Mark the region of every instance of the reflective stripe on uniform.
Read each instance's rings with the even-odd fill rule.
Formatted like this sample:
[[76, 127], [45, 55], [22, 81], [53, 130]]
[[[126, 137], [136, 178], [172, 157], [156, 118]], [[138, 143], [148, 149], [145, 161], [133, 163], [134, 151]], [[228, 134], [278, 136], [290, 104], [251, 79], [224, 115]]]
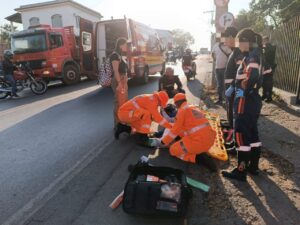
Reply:
[[146, 129], [150, 128], [150, 125], [145, 124], [141, 126], [144, 128], [148, 128]]
[[168, 135], [173, 139], [177, 138], [175, 137], [177, 136], [173, 134], [170, 130], [171, 129], [166, 129], [164, 135], [162, 136], [167, 136]]
[[162, 125], [168, 122], [164, 119], [158, 124], [162, 126], [164, 126]]
[[260, 67], [261, 66], [257, 63], [249, 63], [247, 67], [247, 69], [250, 68], [254, 68], [259, 69]]
[[253, 147], [258, 147], [262, 146], [262, 143], [261, 142], [257, 142], [255, 143], [251, 143], [250, 146]]
[[234, 79], [225, 79], [224, 83], [225, 81], [225, 84], [232, 83]]
[[242, 60], [239, 60], [235, 63], [238, 65], [242, 64]]
[[140, 109], [140, 107], [135, 100], [131, 100], [131, 101], [133, 104], [135, 108]]
[[132, 111], [129, 112], [129, 117], [132, 118], [134, 113], [133, 109]]
[[149, 96], [150, 101], [151, 100], [154, 100], [154, 98], [152, 94], [151, 96]]
[[185, 137], [187, 135], [189, 135], [196, 132], [197, 131], [206, 127], [209, 126], [209, 123], [206, 123], [199, 125], [190, 129], [190, 130], [184, 132]]
[[190, 106], [186, 105], [181, 109], [186, 109]]
[[272, 72], [272, 69], [268, 69], [268, 70], [263, 71], [263, 74], [267, 74]]
[[181, 147], [185, 153], [189, 153], [188, 152], [183, 142], [184, 141], [181, 141], [179, 142]]
[[238, 74], [236, 77], [237, 80], [242, 80], [247, 78], [247, 74]]
[[249, 146], [240, 146], [236, 149], [239, 151], [247, 152], [251, 151], [251, 147]]

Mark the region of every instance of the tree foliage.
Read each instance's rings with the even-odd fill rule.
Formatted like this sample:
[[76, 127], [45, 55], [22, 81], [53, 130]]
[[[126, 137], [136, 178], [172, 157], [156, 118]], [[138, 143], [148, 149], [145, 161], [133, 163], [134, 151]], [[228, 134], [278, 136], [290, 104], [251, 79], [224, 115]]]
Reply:
[[239, 30], [246, 27], [252, 27], [255, 31], [260, 32], [264, 30], [269, 30], [273, 27], [277, 28], [282, 23], [287, 21], [295, 16], [299, 15], [300, 9], [300, 0], [251, 0], [250, 7], [249, 11], [242, 10], [238, 15], [235, 22], [236, 26]]
[[188, 48], [190, 45], [194, 44], [195, 41], [193, 36], [188, 32], [183, 31], [185, 30], [178, 29], [176, 29], [172, 31], [174, 40], [176, 46], [181, 48], [184, 49]]
[[13, 29], [10, 24], [5, 24], [2, 26], [0, 26], [0, 42], [3, 43], [9, 43], [10, 41], [10, 35], [11, 33], [16, 31], [17, 29], [17, 27], [13, 27]]

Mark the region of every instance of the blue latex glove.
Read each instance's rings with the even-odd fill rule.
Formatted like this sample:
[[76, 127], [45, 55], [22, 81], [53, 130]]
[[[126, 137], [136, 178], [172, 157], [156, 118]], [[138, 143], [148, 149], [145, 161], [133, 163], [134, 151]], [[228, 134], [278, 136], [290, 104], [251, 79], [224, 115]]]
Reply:
[[239, 88], [239, 89], [236, 90], [235, 96], [238, 98], [240, 97], [244, 97], [244, 90]]
[[229, 96], [230, 98], [235, 89], [234, 88], [231, 84], [230, 86], [225, 92], [225, 96], [229, 98]]

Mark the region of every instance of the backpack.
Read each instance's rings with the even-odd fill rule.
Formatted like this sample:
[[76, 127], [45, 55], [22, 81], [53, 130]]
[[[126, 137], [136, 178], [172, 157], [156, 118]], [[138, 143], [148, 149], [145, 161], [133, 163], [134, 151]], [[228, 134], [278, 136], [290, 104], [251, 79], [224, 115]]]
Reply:
[[98, 76], [98, 84], [99, 84], [104, 87], [109, 87], [111, 85], [111, 81], [113, 76], [113, 70], [112, 65], [110, 59], [111, 54], [110, 56], [106, 58], [100, 66]]

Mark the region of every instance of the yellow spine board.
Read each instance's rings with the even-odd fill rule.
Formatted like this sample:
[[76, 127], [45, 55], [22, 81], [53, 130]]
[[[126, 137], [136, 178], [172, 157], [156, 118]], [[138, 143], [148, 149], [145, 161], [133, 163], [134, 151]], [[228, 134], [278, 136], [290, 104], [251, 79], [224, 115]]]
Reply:
[[228, 159], [228, 155], [226, 149], [224, 145], [225, 142], [224, 141], [223, 134], [220, 121], [220, 118], [218, 114], [215, 114], [207, 111], [203, 111], [205, 112], [205, 115], [209, 122], [212, 128], [216, 133], [216, 138], [214, 144], [210, 149], [208, 152], [209, 155], [215, 158], [223, 161], [227, 161]]

